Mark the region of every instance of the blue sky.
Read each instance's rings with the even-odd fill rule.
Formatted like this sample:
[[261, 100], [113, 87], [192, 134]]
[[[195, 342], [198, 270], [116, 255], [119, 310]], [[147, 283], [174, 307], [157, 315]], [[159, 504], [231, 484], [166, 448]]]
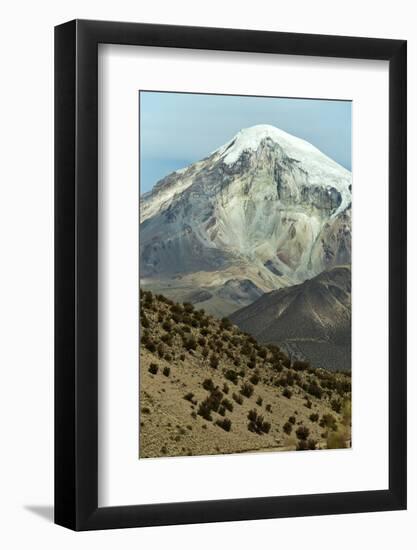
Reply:
[[232, 138], [239, 130], [258, 124], [270, 124], [310, 142], [330, 157], [345, 167], [351, 170], [351, 101], [341, 101], [233, 96], [155, 92], [143, 92], [139, 93], [140, 109], [140, 165], [141, 193], [149, 191], [157, 181], [169, 173], [201, 159]]

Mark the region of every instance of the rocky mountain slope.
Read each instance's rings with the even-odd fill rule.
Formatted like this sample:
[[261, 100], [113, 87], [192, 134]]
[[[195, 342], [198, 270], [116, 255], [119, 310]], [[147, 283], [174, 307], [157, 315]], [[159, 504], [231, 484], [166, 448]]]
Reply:
[[351, 262], [351, 173], [326, 156], [313, 146], [272, 126], [261, 125], [243, 130], [227, 143], [199, 162], [169, 175], [156, 184], [151, 192], [143, 195], [140, 204], [140, 268], [141, 286], [181, 301], [191, 301], [219, 318], [250, 304], [266, 292], [298, 284], [335, 265]]
[[292, 361], [276, 346], [262, 346], [251, 336], [242, 332], [227, 319], [220, 320], [196, 309], [190, 303], [177, 304], [163, 296], [141, 291], [140, 398], [139, 458], [245, 452], [321, 449], [349, 447], [351, 443], [350, 426], [351, 382], [349, 374], [335, 373], [313, 368], [306, 362]]
[[300, 358], [308, 357], [314, 365], [332, 370], [339, 369], [349, 370], [351, 361], [351, 266], [339, 266], [321, 273], [315, 277], [298, 285], [274, 291], [264, 295], [250, 305], [232, 314], [229, 318], [242, 330], [248, 332], [264, 343], [273, 342], [278, 344], [290, 354]]

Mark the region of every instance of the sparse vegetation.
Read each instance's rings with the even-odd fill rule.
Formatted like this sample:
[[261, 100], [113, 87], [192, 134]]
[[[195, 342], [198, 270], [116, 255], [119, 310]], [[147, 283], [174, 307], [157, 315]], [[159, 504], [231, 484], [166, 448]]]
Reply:
[[168, 347], [171, 347], [173, 342], [173, 339], [171, 334], [166, 333], [161, 335], [161, 341], [165, 343]]
[[308, 450], [308, 446], [307, 441], [303, 440], [299, 440], [297, 443], [296, 450], [299, 451], [303, 451]]
[[149, 328], [150, 324], [148, 319], [147, 318], [145, 314], [142, 314], [140, 318], [142, 327], [145, 328]]
[[254, 388], [251, 384], [247, 383], [244, 383], [241, 388], [240, 391], [241, 394], [246, 397], [249, 398], [253, 395], [254, 389]]
[[183, 308], [184, 312], [188, 313], [192, 313], [194, 311], [194, 307], [191, 303], [185, 302], [183, 304]]
[[[141, 456], [160, 456], [163, 450], [166, 456], [241, 451], [272, 447], [302, 450], [350, 447], [351, 391], [350, 374], [315, 369], [307, 361], [292, 360], [274, 344], [262, 345], [251, 336], [243, 333], [227, 319], [219, 320], [196, 308], [191, 303], [178, 304], [161, 295], [141, 290], [140, 315], [141, 377]], [[179, 425], [170, 424], [174, 417]], [[204, 431], [204, 438], [198, 437]], [[159, 432], [164, 439], [158, 439]]]
[[297, 428], [296, 433], [297, 438], [301, 440], [307, 440], [308, 437], [310, 433], [310, 431], [307, 427], [303, 426], [299, 426], [301, 427]]
[[264, 433], [269, 433], [271, 426], [269, 422], [264, 421], [264, 417], [258, 413], [255, 409], [249, 410], [248, 417], [249, 421], [248, 426], [248, 430], [256, 433], [261, 435]]
[[148, 370], [150, 373], [156, 375], [158, 372], [158, 365], [154, 363], [151, 363]]
[[231, 369], [229, 369], [225, 371], [224, 375], [226, 379], [230, 381], [234, 384], [236, 385], [238, 380], [238, 376], [237, 372]]
[[213, 354], [212, 354], [209, 361], [210, 361], [210, 366], [216, 370], [219, 365], [219, 359], [217, 355]]
[[209, 379], [205, 379], [202, 384], [203, 388], [208, 391], [210, 391], [210, 392], [214, 390], [215, 386], [212, 379], [211, 378]]
[[229, 399], [225, 398], [224, 398], [221, 403], [228, 411], [232, 412], [233, 410], [233, 404]]
[[305, 388], [308, 393], [317, 398], [320, 399], [322, 398], [323, 392], [322, 388], [320, 387], [316, 381], [311, 382], [313, 383], [307, 384], [306, 388]]
[[185, 395], [184, 394], [184, 399], [191, 402], [194, 402], [194, 393], [190, 392]]
[[317, 447], [317, 443], [313, 438], [312, 440], [311, 438], [306, 441], [305, 439], [299, 439], [297, 445], [296, 450], [298, 451], [311, 450], [315, 450]]
[[197, 414], [201, 416], [205, 419], [209, 421], [213, 421], [212, 420], [211, 412], [212, 410], [209, 398], [207, 398], [201, 403], [200, 404], [198, 409]]
[[331, 402], [331, 406], [332, 410], [336, 412], [336, 413], [340, 413], [342, 408], [342, 402], [338, 399], [333, 399]]
[[220, 326], [223, 330], [225, 330], [229, 331], [232, 327], [233, 326], [230, 320], [226, 317], [225, 317], [221, 319]]
[[258, 355], [261, 359], [265, 360], [267, 357], [267, 349], [262, 347], [258, 350]]
[[162, 327], [165, 331], [170, 332], [171, 332], [172, 328], [172, 324], [169, 320], [166, 320], [162, 323]]
[[145, 343], [143, 338], [142, 337], [142, 342], [146, 348], [147, 349], [152, 353], [154, 353], [156, 350], [156, 344], [151, 340], [146, 340]]
[[157, 352], [160, 358], [162, 358], [164, 356], [165, 352], [165, 347], [163, 343], [159, 343], [157, 347]]
[[191, 337], [184, 339], [184, 347], [187, 351], [194, 350], [197, 348], [197, 343], [196, 339], [192, 336]]
[[231, 420], [227, 418], [225, 418], [221, 420], [220, 419], [216, 421], [216, 425], [217, 425], [227, 432], [230, 432], [232, 424]]
[[337, 429], [337, 423], [335, 417], [331, 414], [324, 414], [321, 419], [319, 423], [320, 426], [329, 428], [334, 431], [338, 430]]
[[242, 405], [243, 402], [243, 398], [240, 394], [234, 393], [233, 392], [232, 397], [234, 400], [234, 401], [240, 405]]

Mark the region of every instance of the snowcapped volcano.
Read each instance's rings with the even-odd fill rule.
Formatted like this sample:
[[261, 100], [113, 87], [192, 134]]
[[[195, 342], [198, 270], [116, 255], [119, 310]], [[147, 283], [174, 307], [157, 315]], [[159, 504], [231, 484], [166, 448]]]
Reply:
[[[293, 148], [293, 150], [300, 150], [304, 149], [306, 153], [315, 151], [319, 151], [313, 145], [282, 130], [271, 125], [261, 124], [240, 130], [231, 140], [215, 151], [222, 155], [227, 151], [227, 158], [223, 157], [224, 161], [230, 164], [236, 161], [242, 152], [246, 150], [256, 150], [264, 139], [270, 139], [279, 144], [285, 145], [288, 149]], [[233, 145], [233, 149], [229, 148]]]
[[326, 156], [311, 144], [270, 125], [258, 125], [241, 131], [233, 138], [204, 159], [169, 175], [157, 183], [151, 192], [142, 196], [140, 206], [140, 272], [142, 285], [182, 300], [198, 302], [211, 313], [224, 315], [252, 302], [263, 293], [302, 282], [330, 267], [350, 262], [351, 206], [351, 173]]
[[230, 141], [216, 151], [225, 164], [234, 165], [244, 152], [256, 152], [265, 140], [269, 140], [283, 148], [286, 154], [293, 159], [301, 163], [303, 169], [308, 173], [310, 185], [321, 185], [324, 180], [326, 186], [332, 185], [340, 192], [342, 199], [338, 212], [342, 211], [350, 202], [351, 196], [349, 188], [351, 181], [351, 176], [350, 172], [325, 155], [318, 149], [308, 142], [285, 132], [271, 125], [256, 125], [242, 130]]

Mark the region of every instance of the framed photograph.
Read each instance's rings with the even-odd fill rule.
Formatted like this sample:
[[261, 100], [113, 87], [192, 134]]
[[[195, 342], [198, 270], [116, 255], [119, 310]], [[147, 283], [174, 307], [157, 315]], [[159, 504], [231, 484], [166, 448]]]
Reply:
[[86, 530], [406, 509], [406, 41], [396, 40], [75, 20], [55, 28], [55, 304], [55, 523], [76, 530]]

